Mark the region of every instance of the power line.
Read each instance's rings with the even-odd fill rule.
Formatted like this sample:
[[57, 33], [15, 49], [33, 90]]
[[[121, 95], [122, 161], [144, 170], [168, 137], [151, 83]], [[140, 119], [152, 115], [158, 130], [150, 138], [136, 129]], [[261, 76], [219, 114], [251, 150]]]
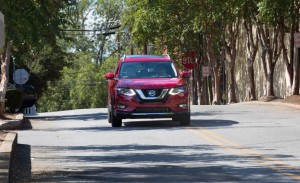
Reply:
[[[71, 32], [79, 32], [77, 31], [84, 32], [95, 32], [104, 31], [101, 29], [64, 29], [66, 30], [62, 30], [60, 31]], [[109, 27], [104, 30], [109, 30], [116, 29], [121, 27], [121, 25], [114, 25], [116, 26]]]

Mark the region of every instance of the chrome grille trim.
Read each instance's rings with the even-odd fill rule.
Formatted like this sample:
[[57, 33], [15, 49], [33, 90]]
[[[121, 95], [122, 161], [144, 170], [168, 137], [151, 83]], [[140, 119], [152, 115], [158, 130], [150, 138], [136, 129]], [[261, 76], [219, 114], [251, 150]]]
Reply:
[[162, 89], [161, 94], [157, 97], [146, 97], [142, 91], [141, 89], [135, 89], [135, 90], [138, 94], [143, 100], [150, 100], [163, 99], [167, 93], [168, 91], [168, 89]]

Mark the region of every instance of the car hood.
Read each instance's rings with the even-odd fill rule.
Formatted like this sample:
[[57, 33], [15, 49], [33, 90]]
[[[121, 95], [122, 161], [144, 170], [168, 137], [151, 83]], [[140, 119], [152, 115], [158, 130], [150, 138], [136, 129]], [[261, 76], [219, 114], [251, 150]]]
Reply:
[[155, 89], [170, 88], [174, 88], [186, 85], [185, 81], [181, 78], [144, 78], [142, 79], [122, 79], [118, 80], [117, 88], [118, 87], [126, 88], [141, 89]]

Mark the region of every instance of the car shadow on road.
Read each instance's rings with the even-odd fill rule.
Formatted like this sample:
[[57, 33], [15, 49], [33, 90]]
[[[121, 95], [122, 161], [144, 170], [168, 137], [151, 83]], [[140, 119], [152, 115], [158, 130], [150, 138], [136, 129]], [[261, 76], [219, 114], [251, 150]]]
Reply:
[[175, 127], [179, 125], [179, 123], [178, 122], [167, 119], [151, 120], [151, 119], [144, 121], [146, 120], [141, 121], [134, 119], [130, 119], [123, 122], [124, 127], [129, 127], [127, 128], [134, 127], [139, 127], [152, 128], [150, 127], [156, 128], [173, 127]]
[[[102, 131], [119, 131], [142, 130], [155, 130], [160, 129], [177, 130], [185, 127], [180, 125], [178, 121], [173, 121], [169, 118], [153, 119], [143, 119], [145, 120], [137, 119], [123, 119], [123, 127], [119, 128], [112, 128], [110, 124], [106, 120], [108, 117], [107, 113], [103, 112], [88, 114], [78, 115], [71, 115], [53, 116], [34, 118], [26, 118], [24, 125], [23, 130], [29, 130], [33, 128], [30, 121], [35, 119], [43, 121], [72, 121], [76, 122], [83, 121], [101, 121], [98, 126], [97, 124], [93, 126], [79, 126], [77, 127], [71, 126], [68, 128], [64, 127], [62, 128], [48, 129], [48, 131], [62, 131], [67, 130]], [[212, 119], [206, 120], [208, 119], [193, 119], [194, 114], [193, 112], [191, 120], [191, 127], [206, 127], [210, 128], [217, 127], [225, 127], [232, 126], [238, 124], [238, 122], [229, 120]], [[203, 116], [210, 115], [214, 115], [212, 114], [206, 114]], [[102, 124], [105, 123], [105, 126]]]
[[98, 113], [85, 114], [71, 115], [67, 115], [53, 116], [37, 117], [33, 118], [32, 116], [30, 119], [42, 119], [47, 121], [62, 120], [84, 120], [82, 121], [91, 120], [96, 120], [107, 119], [109, 114], [100, 112]]
[[[126, 122], [123, 123], [125, 127], [136, 127], [155, 128], [163, 128], [176, 127], [180, 127], [180, 126], [179, 122], [170, 120], [162, 119], [163, 120], [158, 120], [152, 121], [154, 120], [144, 121], [134, 121], [134, 120]], [[222, 120], [216, 119], [206, 120], [192, 119], [191, 121], [191, 125], [189, 126], [196, 127], [223, 127], [232, 126], [238, 124], [238, 122], [229, 120]]]

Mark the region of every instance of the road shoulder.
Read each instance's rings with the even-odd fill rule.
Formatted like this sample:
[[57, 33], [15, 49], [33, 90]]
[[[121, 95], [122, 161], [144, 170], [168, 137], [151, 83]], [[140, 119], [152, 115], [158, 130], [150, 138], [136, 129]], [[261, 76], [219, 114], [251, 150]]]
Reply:
[[11, 173], [12, 162], [14, 154], [15, 149], [17, 145], [17, 133], [15, 132], [6, 132], [2, 131], [0, 132], [2, 135], [0, 136], [5, 138], [1, 139], [0, 139], [2, 142], [0, 145], [0, 182], [9, 182], [9, 178]]
[[21, 129], [23, 125], [23, 118], [24, 118], [23, 114], [16, 114], [12, 115], [5, 115], [5, 119], [0, 120], [0, 182], [9, 182], [9, 180], [11, 173], [11, 169], [15, 150], [17, 146], [17, 133], [10, 130], [12, 130]]

